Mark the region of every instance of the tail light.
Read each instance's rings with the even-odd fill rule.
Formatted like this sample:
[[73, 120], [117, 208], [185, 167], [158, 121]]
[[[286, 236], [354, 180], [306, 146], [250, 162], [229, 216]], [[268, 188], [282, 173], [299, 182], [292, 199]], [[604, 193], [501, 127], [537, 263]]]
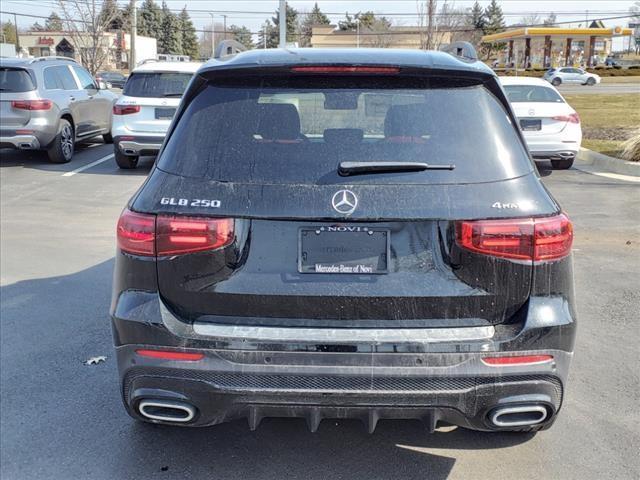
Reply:
[[12, 108], [21, 110], [40, 111], [52, 109], [53, 103], [51, 100], [45, 99], [39, 99], [37, 100], [16, 100], [11, 102]]
[[134, 114], [139, 112], [141, 107], [138, 105], [119, 105], [117, 104], [113, 106], [113, 114], [116, 115], [125, 115]]
[[185, 254], [218, 249], [233, 243], [234, 221], [230, 219], [173, 216], [142, 214], [125, 209], [118, 220], [117, 235], [118, 247], [125, 252], [145, 256], [161, 256]]
[[574, 113], [567, 115], [554, 116], [552, 119], [558, 121], [565, 121], [565, 122], [578, 124], [580, 123], [580, 119], [578, 113]]
[[369, 74], [399, 74], [399, 68], [395, 67], [356, 66], [298, 66], [291, 68], [291, 71], [297, 73], [362, 73]]
[[571, 222], [566, 215], [561, 214], [553, 217], [520, 219], [466, 221], [459, 222], [456, 226], [456, 241], [464, 249], [478, 253], [496, 257], [521, 260], [544, 261], [557, 260], [570, 254], [573, 238], [573, 230]]

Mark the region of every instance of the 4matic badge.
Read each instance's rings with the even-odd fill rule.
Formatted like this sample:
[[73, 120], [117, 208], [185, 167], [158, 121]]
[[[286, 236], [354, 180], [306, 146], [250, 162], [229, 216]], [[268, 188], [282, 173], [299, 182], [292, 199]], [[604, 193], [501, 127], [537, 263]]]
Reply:
[[218, 208], [222, 205], [220, 200], [201, 199], [190, 199], [170, 197], [164, 197], [160, 201], [161, 205], [183, 206], [192, 207], [199, 207]]

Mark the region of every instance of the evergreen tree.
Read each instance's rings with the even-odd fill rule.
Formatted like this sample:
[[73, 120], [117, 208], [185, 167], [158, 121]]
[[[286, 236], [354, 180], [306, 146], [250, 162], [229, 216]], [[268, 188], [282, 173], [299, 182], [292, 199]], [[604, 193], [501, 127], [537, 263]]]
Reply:
[[273, 25], [270, 20], [267, 19], [260, 30], [259, 35], [258, 48], [277, 48], [278, 44], [278, 37], [279, 35], [278, 28]]
[[307, 47], [311, 45], [312, 29], [314, 25], [329, 25], [331, 20], [322, 12], [316, 2], [311, 12], [306, 15], [301, 25], [300, 40], [300, 47]]
[[[34, 32], [36, 32], [45, 31], [45, 27], [38, 22], [36, 22], [29, 27], [29, 31]], [[7, 40], [6, 39], [7, 43], [12, 43]]]
[[178, 16], [179, 22], [179, 27], [181, 31], [181, 39], [182, 53], [189, 56], [194, 60], [198, 59], [199, 55], [199, 49], [198, 40], [194, 26], [187, 11], [185, 6]]
[[170, 11], [165, 1], [163, 1], [162, 6], [161, 15], [160, 32], [159, 37], [156, 37], [158, 42], [158, 53], [173, 54], [179, 55], [182, 54], [182, 33], [180, 29], [180, 21], [178, 17]]
[[144, 0], [138, 11], [137, 26], [137, 35], [144, 36], [160, 39], [162, 18], [162, 11], [158, 5], [156, 4], [154, 0]]
[[48, 31], [60, 31], [64, 30], [62, 19], [58, 15], [58, 14], [53, 11], [45, 21], [44, 29]]
[[467, 26], [475, 29], [482, 33], [483, 33], [486, 25], [486, 20], [485, 13], [480, 4], [476, 1], [470, 11], [467, 17]]
[[100, 10], [98, 22], [102, 24], [106, 24], [105, 30], [110, 31], [114, 30], [118, 30], [122, 28], [122, 13], [119, 8], [117, 4], [116, 0], [104, 0], [101, 10]]
[[1, 24], [1, 32], [4, 37], [4, 42], [11, 44], [16, 44], [16, 28], [14, 24], [10, 21], [6, 21]]
[[391, 22], [385, 17], [378, 17], [371, 11], [364, 12], [359, 12], [352, 17], [347, 12], [345, 15], [345, 20], [338, 22], [338, 28], [343, 31], [356, 31], [359, 25], [359, 29], [373, 29], [374, 26], [378, 28], [383, 27], [387, 28], [391, 27]]
[[498, 33], [504, 31], [506, 27], [503, 14], [502, 9], [496, 0], [491, 0], [491, 2], [485, 11], [486, 23], [485, 29], [485, 33], [488, 34]]
[[227, 30], [232, 33], [232, 38], [242, 44], [248, 49], [252, 49], [255, 48], [251, 32], [246, 26], [241, 26], [231, 25]]

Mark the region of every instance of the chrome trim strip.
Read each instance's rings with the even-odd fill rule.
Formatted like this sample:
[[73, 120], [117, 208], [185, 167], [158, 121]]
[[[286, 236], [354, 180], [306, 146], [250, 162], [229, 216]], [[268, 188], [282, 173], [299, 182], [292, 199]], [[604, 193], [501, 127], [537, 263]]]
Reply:
[[208, 337], [214, 337], [224, 339], [239, 339], [258, 342], [270, 342], [329, 343], [430, 343], [476, 341], [484, 341], [492, 338], [495, 332], [494, 326], [447, 328], [414, 328], [392, 329], [378, 329], [364, 328], [360, 329], [326, 328], [302, 328], [222, 325], [199, 322], [195, 322], [192, 327], [195, 334]]

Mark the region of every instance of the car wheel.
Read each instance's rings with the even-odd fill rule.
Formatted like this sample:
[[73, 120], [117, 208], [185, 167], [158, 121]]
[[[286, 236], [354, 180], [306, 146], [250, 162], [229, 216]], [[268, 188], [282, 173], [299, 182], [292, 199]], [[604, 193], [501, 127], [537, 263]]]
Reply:
[[586, 85], [591, 86], [595, 85], [596, 82], [594, 78], [588, 78], [586, 82]]
[[102, 135], [104, 143], [107, 144], [112, 144], [113, 142], [113, 137], [111, 133], [112, 132], [107, 133]]
[[557, 86], [561, 85], [562, 81], [560, 78], [554, 78], [551, 82], [551, 83], [553, 86]]
[[116, 149], [114, 153], [116, 162], [119, 168], [124, 169], [135, 169], [137, 166], [139, 156], [129, 156], [124, 154], [120, 152]]
[[553, 169], [568, 169], [572, 166], [574, 162], [574, 158], [569, 158], [571, 159], [551, 160], [551, 162]]
[[70, 122], [61, 118], [60, 123], [59, 131], [53, 142], [47, 151], [49, 160], [53, 163], [68, 163], [73, 157], [75, 142], [75, 136], [73, 127]]

